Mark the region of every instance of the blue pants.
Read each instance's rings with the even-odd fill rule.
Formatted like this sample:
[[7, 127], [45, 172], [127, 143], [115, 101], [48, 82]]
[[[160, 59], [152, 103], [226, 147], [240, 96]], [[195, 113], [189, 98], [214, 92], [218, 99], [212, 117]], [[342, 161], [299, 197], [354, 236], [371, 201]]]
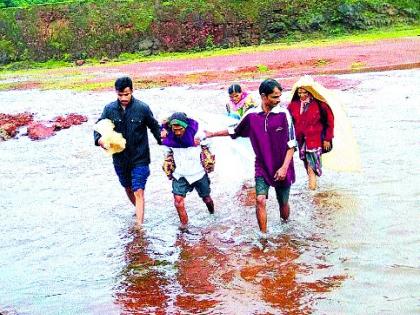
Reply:
[[130, 188], [134, 192], [140, 189], [144, 190], [148, 178], [150, 174], [150, 170], [148, 165], [144, 166], [138, 166], [133, 168], [125, 167], [114, 165], [114, 168], [118, 176], [120, 182], [122, 186], [126, 188]]

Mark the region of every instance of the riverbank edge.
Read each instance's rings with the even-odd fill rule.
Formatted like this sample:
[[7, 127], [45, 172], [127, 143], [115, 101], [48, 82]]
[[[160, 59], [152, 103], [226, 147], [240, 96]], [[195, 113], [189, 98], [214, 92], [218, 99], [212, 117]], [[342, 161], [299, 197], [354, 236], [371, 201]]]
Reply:
[[[294, 67], [292, 63], [287, 70], [287, 63], [281, 67], [282, 73], [275, 66], [262, 64], [245, 64], [235, 69], [228, 69], [228, 65], [218, 67], [218, 69], [191, 69], [183, 73], [179, 68], [178, 74], [165, 71], [164, 66], [177, 62], [186, 68], [190, 68], [190, 62], [199, 62], [203, 64], [210, 60], [217, 58], [221, 59], [229, 57], [241, 58], [242, 56], [263, 54], [268, 52], [279, 53], [292, 53], [298, 51], [314, 49], [325, 50], [333, 49], [345, 50], [351, 45], [380, 45], [385, 42], [389, 45], [390, 41], [394, 41], [396, 50], [401, 40], [412, 40], [417, 41], [420, 34], [420, 27], [416, 27], [398, 32], [383, 32], [376, 35], [368, 33], [330, 39], [306, 41], [289, 44], [282, 43], [238, 48], [219, 51], [207, 51], [201, 54], [195, 53], [189, 54], [170, 54], [143, 60], [123, 62], [111, 62], [104, 64], [89, 64], [81, 66], [61, 67], [49, 69], [37, 69], [13, 71], [0, 71], [0, 91], [32, 89], [67, 89], [79, 91], [90, 91], [111, 90], [115, 79], [114, 73], [127, 68], [140, 69], [158, 63], [164, 68], [159, 72], [155, 71], [153, 73], [145, 71], [134, 78], [137, 88], [146, 88], [214, 83], [225, 81], [257, 80], [264, 77], [278, 77]], [[306, 63], [311, 66], [311, 71], [302, 70], [301, 74], [308, 73], [315, 75], [331, 75], [351, 73], [411, 69], [420, 67], [420, 59], [416, 58], [407, 62], [390, 62], [384, 65], [382, 60], [388, 56], [384, 54], [378, 64], [373, 63], [353, 62], [348, 68], [336, 67], [323, 58], [306, 60], [302, 60], [302, 64]]]

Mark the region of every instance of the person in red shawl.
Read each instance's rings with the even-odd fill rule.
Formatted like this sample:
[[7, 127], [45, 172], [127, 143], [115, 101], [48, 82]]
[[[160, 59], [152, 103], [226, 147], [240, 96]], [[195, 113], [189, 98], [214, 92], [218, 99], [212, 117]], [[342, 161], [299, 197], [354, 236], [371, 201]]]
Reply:
[[290, 103], [288, 109], [292, 117], [295, 128], [296, 138], [299, 148], [299, 157], [303, 162], [308, 175], [308, 186], [310, 190], [315, 190], [317, 186], [317, 181], [316, 176], [321, 176], [322, 172], [321, 155], [328, 152], [332, 149], [332, 140], [334, 136], [334, 115], [329, 105], [325, 102], [317, 98], [317, 93], [310, 84], [306, 85], [302, 84], [298, 81], [295, 87], [292, 91], [293, 95]]

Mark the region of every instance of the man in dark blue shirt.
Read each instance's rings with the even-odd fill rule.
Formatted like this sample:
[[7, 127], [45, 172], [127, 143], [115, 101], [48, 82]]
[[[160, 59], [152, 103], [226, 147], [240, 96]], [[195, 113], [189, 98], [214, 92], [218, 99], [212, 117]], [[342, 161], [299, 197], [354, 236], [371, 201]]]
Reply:
[[[99, 120], [108, 119], [112, 121], [115, 126], [114, 131], [121, 133], [126, 140], [126, 147], [122, 152], [113, 154], [113, 162], [115, 170], [119, 178], [120, 183], [124, 187], [128, 197], [136, 208], [137, 225], [139, 226], [143, 223], [144, 217], [144, 192], [147, 179], [150, 174], [149, 163], [150, 165], [150, 153], [147, 129], [148, 127], [158, 143], [161, 144], [160, 127], [148, 105], [133, 97], [133, 87], [132, 80], [128, 77], [121, 77], [115, 81], [115, 88], [118, 98], [116, 101], [106, 105]], [[101, 138], [101, 134], [95, 131], [94, 134], [95, 144], [105, 149], [104, 144]]]

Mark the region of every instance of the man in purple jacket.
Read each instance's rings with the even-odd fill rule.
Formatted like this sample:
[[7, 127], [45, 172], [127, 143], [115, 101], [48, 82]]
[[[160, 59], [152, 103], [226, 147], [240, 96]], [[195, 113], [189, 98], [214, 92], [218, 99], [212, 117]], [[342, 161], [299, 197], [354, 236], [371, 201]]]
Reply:
[[266, 200], [268, 197], [269, 186], [274, 187], [279, 205], [280, 215], [283, 220], [288, 220], [290, 210], [288, 202], [291, 185], [295, 182], [295, 175], [293, 161], [293, 155], [297, 145], [294, 128], [290, 114], [285, 108], [278, 106], [282, 92], [282, 87], [275, 79], [267, 79], [260, 84], [259, 93], [261, 97], [261, 106], [256, 108], [250, 109], [242, 118], [238, 125], [228, 129], [215, 132], [206, 131], [206, 137], [228, 136], [229, 135], [234, 139], [238, 137], [249, 137], [256, 157], [255, 162], [256, 204], [256, 214], [259, 227], [262, 233], [266, 233], [267, 227]]

